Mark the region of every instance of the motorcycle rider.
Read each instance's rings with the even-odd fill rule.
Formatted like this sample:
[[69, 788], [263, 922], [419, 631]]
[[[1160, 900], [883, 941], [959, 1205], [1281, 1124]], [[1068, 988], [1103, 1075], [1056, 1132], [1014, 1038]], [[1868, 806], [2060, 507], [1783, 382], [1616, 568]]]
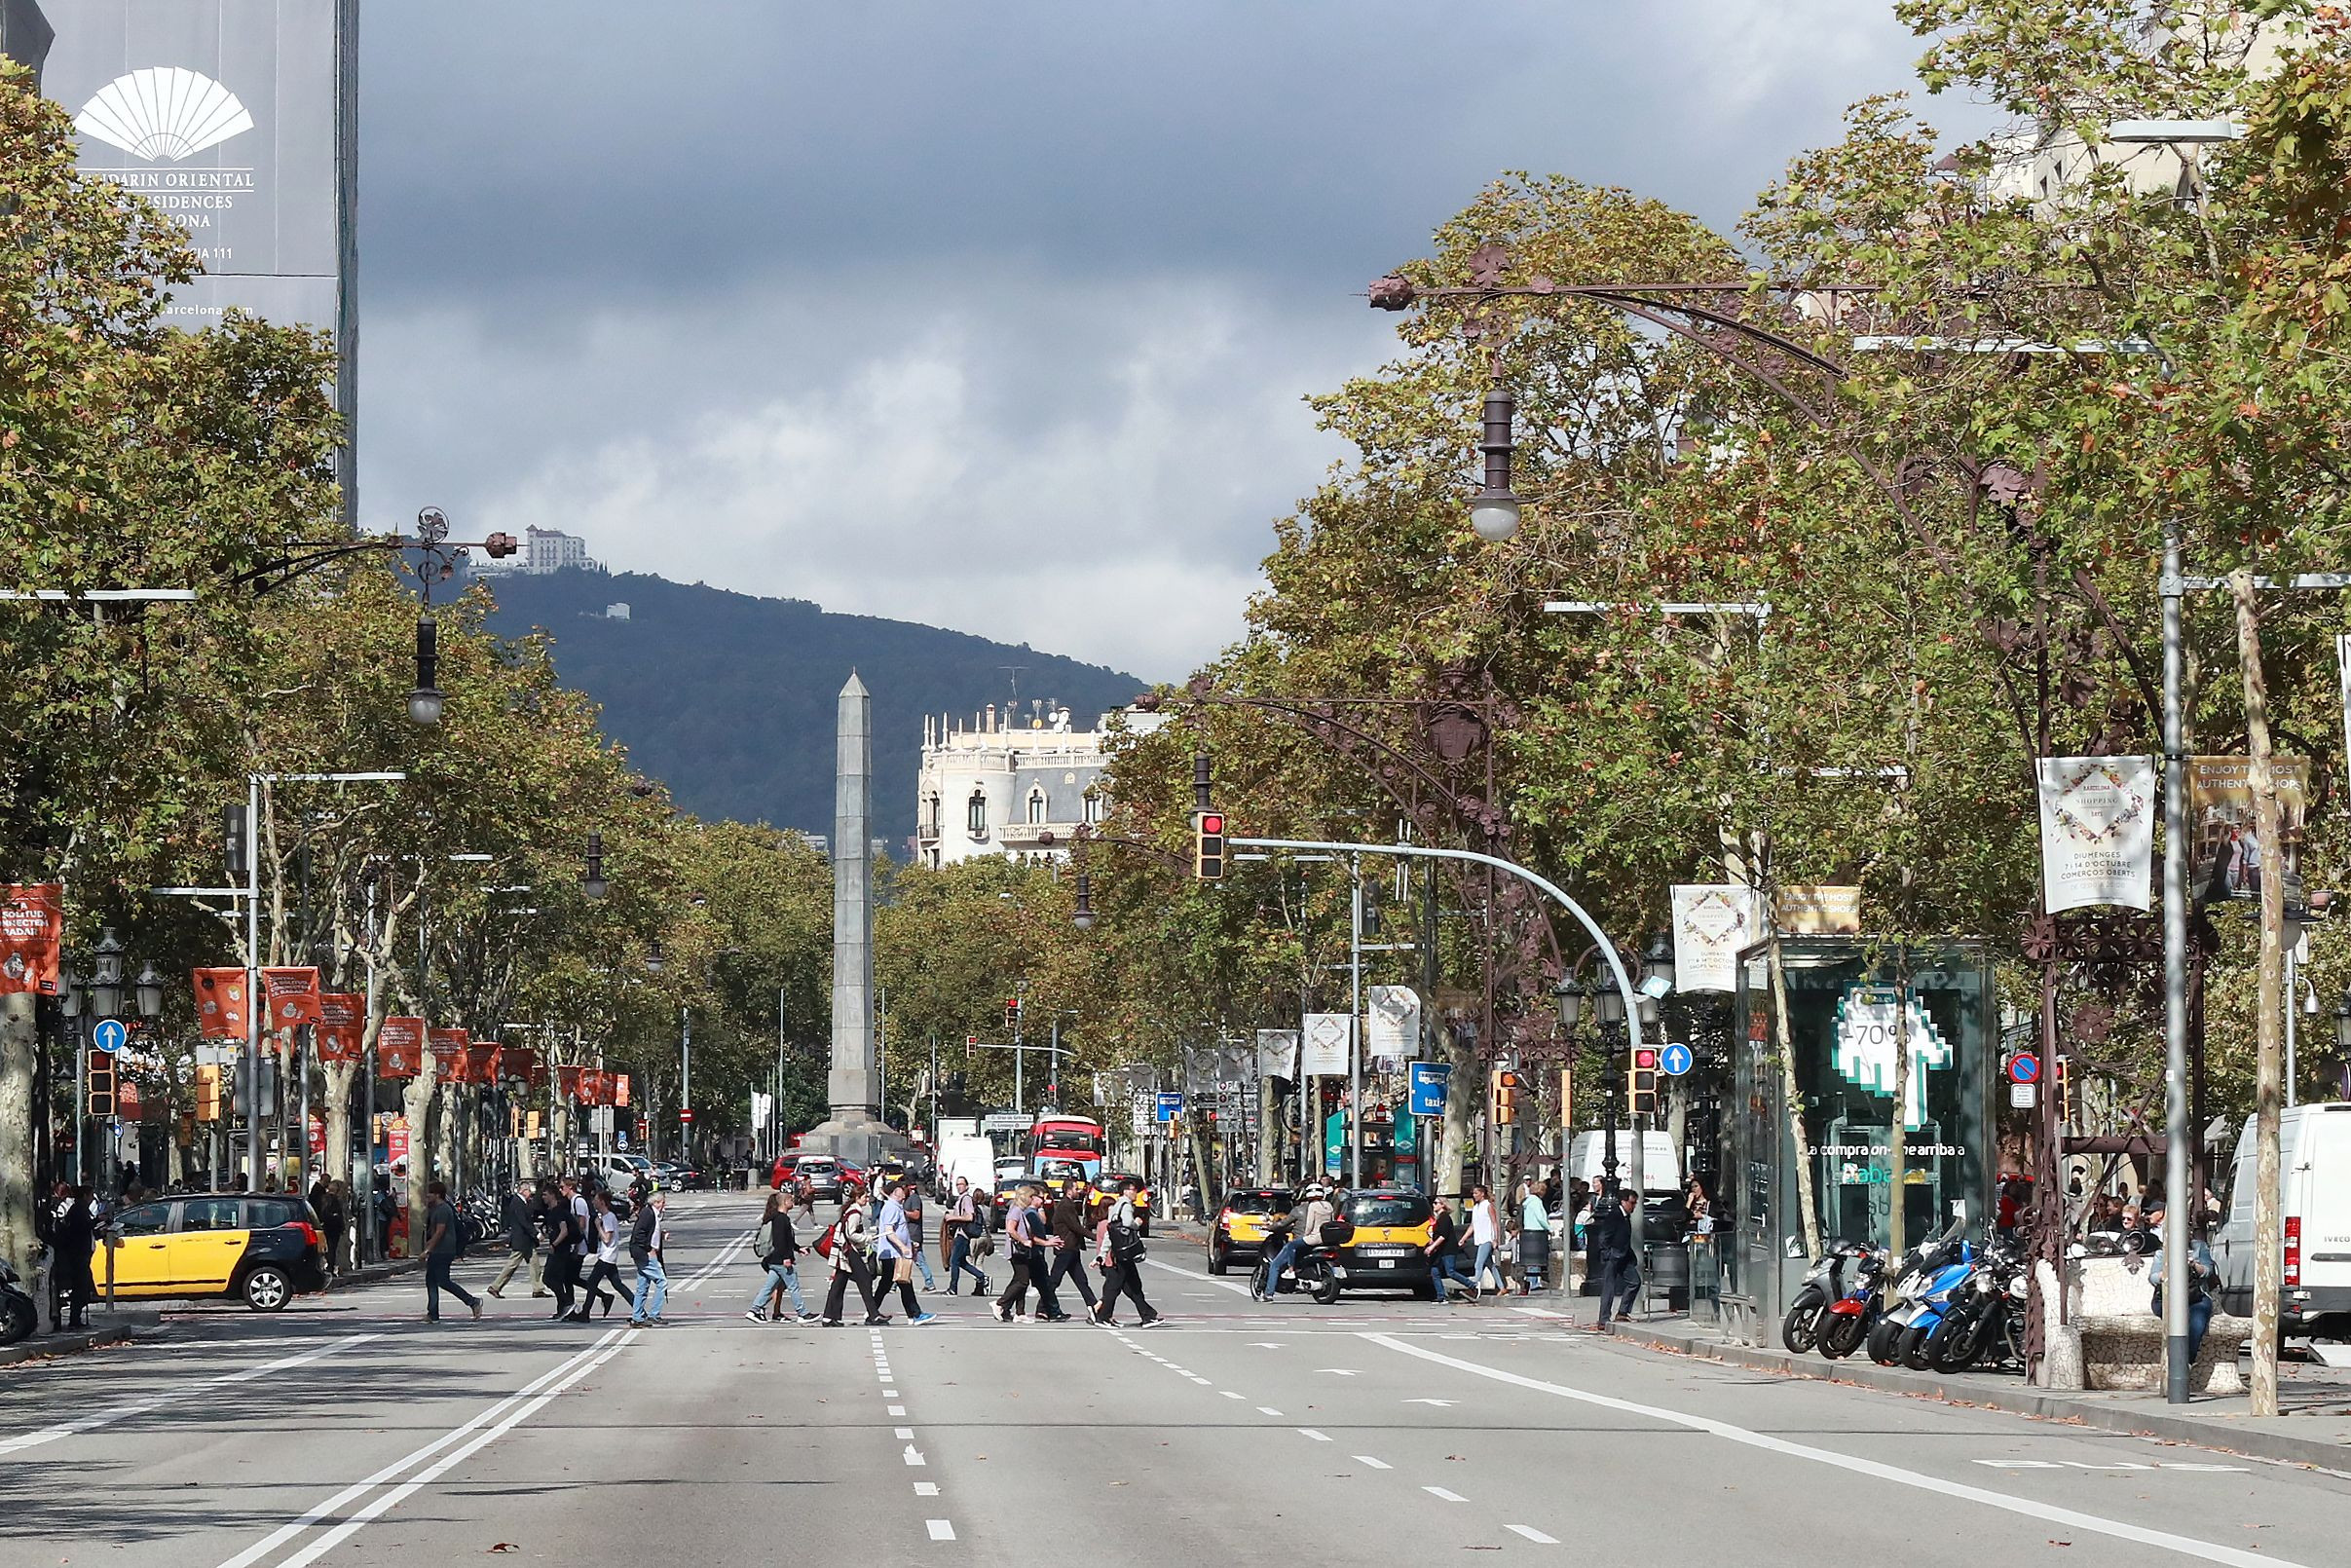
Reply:
[[1273, 1300], [1277, 1294], [1283, 1273], [1305, 1247], [1320, 1246], [1323, 1226], [1335, 1218], [1336, 1211], [1330, 1202], [1327, 1189], [1319, 1183], [1308, 1187], [1290, 1215], [1288, 1237], [1280, 1250], [1269, 1256], [1263, 1275], [1252, 1292], [1260, 1299]]

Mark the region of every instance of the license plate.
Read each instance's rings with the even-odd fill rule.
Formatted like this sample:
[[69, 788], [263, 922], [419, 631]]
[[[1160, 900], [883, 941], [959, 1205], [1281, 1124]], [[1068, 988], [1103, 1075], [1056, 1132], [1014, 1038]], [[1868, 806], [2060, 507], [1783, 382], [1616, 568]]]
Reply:
[[1395, 1268], [1400, 1266], [1402, 1260], [1399, 1258], [1383, 1258], [1378, 1260], [1378, 1266], [1382, 1268]]

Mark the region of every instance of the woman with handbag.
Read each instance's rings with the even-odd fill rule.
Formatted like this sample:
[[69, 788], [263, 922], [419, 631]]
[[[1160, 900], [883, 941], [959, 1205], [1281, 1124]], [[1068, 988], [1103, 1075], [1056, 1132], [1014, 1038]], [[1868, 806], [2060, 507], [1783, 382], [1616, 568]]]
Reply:
[[[615, 1299], [627, 1293], [617, 1272], [620, 1222], [612, 1209], [610, 1195], [600, 1188], [592, 1192], [588, 1256], [592, 1265], [580, 1288], [583, 1292], [570, 1322], [582, 1323], [589, 1321], [591, 1305], [600, 1308], [600, 1316], [608, 1316]], [[609, 1281], [611, 1290], [602, 1288]]]
[[866, 1307], [865, 1324], [876, 1326], [888, 1321], [877, 1310], [875, 1275], [868, 1256], [871, 1229], [862, 1204], [844, 1205], [837, 1221], [822, 1234], [816, 1250], [829, 1260], [831, 1280], [821, 1324], [826, 1326], [840, 1326], [846, 1289], [853, 1281]]
[[944, 1237], [948, 1245], [946, 1265], [950, 1280], [948, 1294], [959, 1294], [959, 1275], [969, 1273], [975, 1281], [973, 1295], [983, 1294], [989, 1288], [985, 1273], [970, 1260], [977, 1252], [981, 1240], [987, 1236], [986, 1219], [981, 1215], [977, 1200], [967, 1177], [957, 1177], [952, 1203], [944, 1226]]
[[1005, 1290], [994, 1302], [992, 1310], [999, 1323], [1029, 1323], [1034, 1321], [1026, 1310], [1028, 1291], [1033, 1284], [1039, 1298], [1038, 1315], [1050, 1320], [1055, 1313], [1045, 1281], [1046, 1241], [1038, 1214], [1039, 1188], [1024, 1185], [1017, 1190], [1008, 1208], [1004, 1236], [1011, 1274]]
[[1140, 1183], [1131, 1178], [1123, 1184], [1120, 1198], [1106, 1210], [1096, 1229], [1097, 1260], [1104, 1275], [1101, 1299], [1091, 1315], [1094, 1323], [1114, 1327], [1116, 1303], [1122, 1292], [1133, 1301], [1139, 1315], [1139, 1326], [1153, 1326], [1164, 1321], [1163, 1315], [1152, 1308], [1142, 1294], [1139, 1272], [1145, 1251], [1134, 1204]]

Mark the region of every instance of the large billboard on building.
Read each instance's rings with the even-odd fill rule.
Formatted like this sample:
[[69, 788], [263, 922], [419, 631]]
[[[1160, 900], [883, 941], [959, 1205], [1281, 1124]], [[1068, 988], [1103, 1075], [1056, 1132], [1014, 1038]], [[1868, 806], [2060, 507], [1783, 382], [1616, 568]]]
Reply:
[[40, 0], [52, 36], [42, 65], [41, 90], [74, 116], [83, 167], [146, 197], [185, 230], [206, 276], [174, 291], [166, 320], [197, 329], [236, 306], [277, 322], [336, 329], [344, 324], [346, 119], [344, 54], [351, 0]]

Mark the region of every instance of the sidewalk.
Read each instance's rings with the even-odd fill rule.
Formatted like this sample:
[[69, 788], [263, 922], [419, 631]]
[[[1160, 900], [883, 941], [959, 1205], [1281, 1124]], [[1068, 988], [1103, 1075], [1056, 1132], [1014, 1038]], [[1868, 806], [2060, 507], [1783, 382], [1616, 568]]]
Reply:
[[1677, 1317], [1608, 1325], [1610, 1334], [1652, 1349], [1795, 1376], [1826, 1380], [2184, 1443], [2351, 1475], [2351, 1388], [2326, 1380], [2324, 1366], [2283, 1387], [2281, 1404], [2303, 1412], [2258, 1419], [2249, 1415], [2242, 1397], [2199, 1399], [2184, 1406], [2169, 1404], [2160, 1394], [2096, 1391], [2057, 1393], [2034, 1390], [2014, 1374], [1978, 1371], [1954, 1374], [1923, 1373], [1878, 1365], [1863, 1355], [1833, 1362], [1815, 1355], [1797, 1357], [1778, 1347], [1761, 1348], [1725, 1342], [1711, 1329]]
[[[17, 1344], [0, 1349], [0, 1367], [40, 1360], [56, 1358], [119, 1344], [161, 1329], [165, 1312], [177, 1301], [149, 1305], [122, 1305], [110, 1310], [101, 1302], [91, 1306], [92, 1328], [56, 1333], [38, 1333]], [[414, 1272], [422, 1267], [422, 1259], [410, 1258], [374, 1264], [335, 1276], [332, 1290], [339, 1291]]]

